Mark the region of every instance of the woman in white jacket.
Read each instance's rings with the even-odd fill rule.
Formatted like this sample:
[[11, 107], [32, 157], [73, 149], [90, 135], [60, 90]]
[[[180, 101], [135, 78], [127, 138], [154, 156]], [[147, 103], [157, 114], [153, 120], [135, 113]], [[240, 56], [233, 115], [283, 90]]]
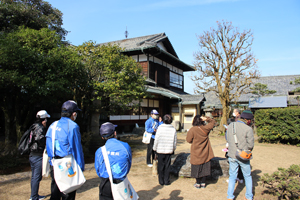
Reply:
[[176, 129], [171, 125], [172, 121], [172, 117], [168, 114], [166, 114], [163, 118], [164, 123], [159, 126], [156, 133], [156, 136], [153, 147], [153, 150], [156, 151], [158, 158], [158, 174], [159, 184], [162, 185], [170, 185], [169, 177], [171, 160], [171, 155], [175, 153], [174, 152], [176, 148], [177, 140], [177, 136]]

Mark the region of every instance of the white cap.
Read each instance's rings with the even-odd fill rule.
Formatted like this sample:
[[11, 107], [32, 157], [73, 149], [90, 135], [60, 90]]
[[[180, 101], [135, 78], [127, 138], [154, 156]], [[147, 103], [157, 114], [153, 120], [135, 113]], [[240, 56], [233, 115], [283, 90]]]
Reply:
[[158, 115], [159, 114], [157, 110], [156, 111], [155, 109], [151, 111], [151, 115], [152, 114]]
[[42, 110], [41, 110], [37, 112], [36, 117], [39, 118], [37, 117], [42, 118], [50, 118], [50, 115], [46, 112], [48, 111]]

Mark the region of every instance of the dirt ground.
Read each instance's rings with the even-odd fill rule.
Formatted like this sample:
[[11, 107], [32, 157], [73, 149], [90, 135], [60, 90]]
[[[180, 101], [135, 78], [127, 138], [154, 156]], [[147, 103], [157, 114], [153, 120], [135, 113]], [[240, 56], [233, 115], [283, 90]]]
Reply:
[[[179, 200], [184, 199], [191, 200], [196, 199], [217, 200], [226, 199], [227, 194], [227, 178], [223, 177], [215, 181], [208, 181], [206, 189], [197, 189], [193, 187], [195, 180], [192, 178], [184, 178], [171, 176], [171, 185], [167, 186], [160, 186], [158, 182], [158, 177], [152, 176], [152, 169], [146, 166], [145, 161], [146, 149], [146, 145], [142, 144], [141, 137], [123, 139], [121, 140], [129, 142], [133, 152], [133, 163], [128, 177], [131, 183], [137, 192], [141, 200], [168, 200], [166, 199]], [[273, 173], [279, 167], [287, 168], [293, 164], [300, 164], [300, 147], [277, 144], [266, 144], [256, 142], [253, 152], [254, 157], [251, 161], [254, 192], [255, 199], [276, 199], [276, 197], [261, 193], [265, 190], [259, 183], [259, 178], [265, 173]], [[0, 200], [25, 200], [30, 198], [30, 178], [20, 180], [15, 180], [0, 182]], [[99, 179], [93, 167], [91, 167], [84, 172], [87, 181], [77, 192], [76, 199], [89, 200], [98, 199], [99, 189], [98, 190]], [[224, 157], [224, 153], [220, 150], [225, 147], [225, 141], [224, 136], [210, 137], [214, 152], [216, 157]], [[178, 136], [178, 143], [176, 153], [186, 152], [190, 152], [190, 145], [185, 140], [186, 134], [180, 133]], [[40, 184], [39, 195], [46, 195], [46, 200], [50, 198], [50, 188], [51, 178], [43, 178]], [[237, 184], [235, 191], [236, 200], [240, 200], [244, 198], [246, 188], [244, 184]]]

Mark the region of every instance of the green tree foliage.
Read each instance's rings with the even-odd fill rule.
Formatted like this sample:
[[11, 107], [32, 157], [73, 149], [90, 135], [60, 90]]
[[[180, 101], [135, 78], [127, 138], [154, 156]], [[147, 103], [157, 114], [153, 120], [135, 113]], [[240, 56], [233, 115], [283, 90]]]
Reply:
[[112, 114], [119, 113], [133, 106], [131, 102], [138, 102], [145, 94], [145, 79], [142, 75], [140, 65], [133, 59], [121, 53], [122, 49], [116, 45], [112, 46], [111, 44], [99, 46], [92, 42], [87, 42], [79, 46], [76, 49], [79, 53], [87, 71], [89, 76], [89, 86], [88, 99], [92, 100], [100, 100], [101, 102], [98, 107], [102, 113]]
[[[292, 81], [291, 80], [290, 84], [300, 85], [300, 78], [295, 78], [294, 82]], [[300, 95], [298, 95], [294, 98], [298, 101], [298, 108], [300, 104]], [[300, 92], [300, 87], [298, 87], [295, 89], [294, 89], [293, 93], [294, 92], [299, 94]]]
[[240, 32], [237, 28], [233, 27], [231, 22], [217, 22], [217, 29], [211, 28], [211, 31], [206, 31], [201, 35], [198, 36], [200, 50], [194, 54], [195, 60], [195, 70], [200, 73], [191, 78], [197, 87], [196, 92], [202, 92], [203, 90], [207, 92], [212, 91], [219, 97], [223, 108], [223, 113], [220, 126], [224, 131], [223, 124], [227, 124], [226, 123], [230, 113], [229, 107], [232, 100], [237, 99], [242, 94], [246, 92], [246, 90], [250, 85], [253, 78], [258, 78], [259, 74], [256, 68], [256, 63], [257, 61], [252, 53], [251, 48], [253, 41], [253, 36], [251, 30], [247, 30]]
[[21, 26], [27, 27], [33, 29], [38, 30], [42, 28], [48, 28], [55, 31], [62, 37], [66, 35], [67, 31], [61, 27], [63, 23], [62, 22], [62, 14], [59, 10], [52, 7], [48, 2], [40, 0], [0, 0], [0, 32], [11, 32], [18, 29]]
[[268, 90], [268, 86], [265, 84], [259, 83], [255, 83], [254, 87], [250, 87], [251, 91], [252, 89], [251, 93], [254, 94], [261, 96], [264, 96], [269, 94], [273, 94], [277, 92], [278, 91], [272, 90]]
[[283, 108], [265, 109], [257, 110], [255, 113], [255, 123], [257, 130], [258, 135], [262, 141], [272, 143], [276, 143], [281, 142], [279, 143], [296, 144], [300, 144], [300, 109], [295, 107], [289, 107], [282, 109]]
[[11, 33], [5, 33], [0, 35], [0, 89], [1, 93], [0, 104], [5, 116], [5, 143], [12, 143], [16, 141], [32, 121], [28, 122], [27, 120], [32, 118], [35, 114], [37, 105], [45, 105], [53, 103], [68, 96], [72, 98], [76, 91], [85, 86], [86, 78], [86, 73], [77, 53], [66, 46], [61, 42], [61, 38], [57, 33], [46, 28], [39, 30], [35, 30], [27, 28], [21, 28]]
[[277, 169], [279, 170], [270, 175], [268, 173], [264, 174], [261, 178], [261, 184], [268, 189], [265, 192], [272, 194], [276, 196], [280, 199], [293, 199], [295, 200], [300, 198], [300, 165], [291, 165], [288, 169], [280, 168]]

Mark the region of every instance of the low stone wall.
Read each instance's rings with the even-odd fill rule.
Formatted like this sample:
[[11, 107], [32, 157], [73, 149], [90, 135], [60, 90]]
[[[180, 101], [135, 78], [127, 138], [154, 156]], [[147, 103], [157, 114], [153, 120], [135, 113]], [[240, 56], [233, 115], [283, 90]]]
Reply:
[[[184, 177], [191, 177], [191, 170], [190, 157], [190, 153], [179, 153], [181, 154], [174, 155], [171, 160], [171, 168], [170, 173], [171, 173], [177, 176]], [[228, 177], [229, 175], [229, 165], [226, 158], [225, 158], [216, 157], [211, 160], [211, 176], [206, 178], [211, 179], [217, 179], [221, 176], [224, 177]]]

